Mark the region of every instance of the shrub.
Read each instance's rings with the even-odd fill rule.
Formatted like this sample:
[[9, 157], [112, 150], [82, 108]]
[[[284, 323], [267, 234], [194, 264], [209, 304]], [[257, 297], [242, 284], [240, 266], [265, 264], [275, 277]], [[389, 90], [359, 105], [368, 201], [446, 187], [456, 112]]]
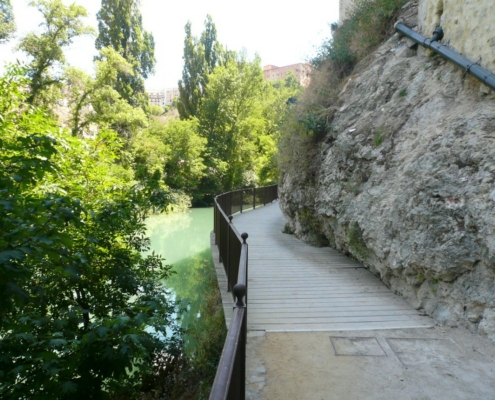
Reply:
[[[311, 61], [314, 67], [309, 85], [293, 106], [281, 127], [281, 134], [279, 144], [279, 169], [282, 175], [292, 170], [299, 176], [306, 176], [311, 178], [314, 174], [315, 139], [320, 140], [325, 139], [328, 144], [332, 143], [335, 138], [331, 137], [331, 124], [333, 115], [338, 107], [338, 100], [344, 78], [351, 74], [356, 64], [370, 53], [389, 35], [393, 32], [393, 24], [400, 9], [408, 0], [363, 0], [356, 6], [349, 19], [343, 22], [340, 26], [335, 23], [331, 25], [333, 37], [324, 42], [320, 48], [318, 55]], [[374, 142], [375, 146], [379, 146], [383, 139], [381, 133], [375, 135]]]
[[333, 37], [325, 42], [322, 46], [319, 53], [311, 62], [318, 68], [328, 60], [332, 60], [334, 70], [341, 78], [351, 73], [356, 63], [362, 59], [372, 51], [392, 32], [394, 20], [397, 12], [408, 0], [364, 0], [356, 5], [349, 19], [344, 22], [339, 26], [332, 25], [333, 31]]
[[363, 238], [363, 233], [358, 223], [354, 221], [349, 229], [349, 248], [354, 255], [360, 259], [366, 259], [368, 256], [368, 249], [365, 242]]
[[383, 141], [383, 127], [382, 127], [376, 132], [375, 133], [373, 142], [375, 147], [377, 147], [381, 145]]

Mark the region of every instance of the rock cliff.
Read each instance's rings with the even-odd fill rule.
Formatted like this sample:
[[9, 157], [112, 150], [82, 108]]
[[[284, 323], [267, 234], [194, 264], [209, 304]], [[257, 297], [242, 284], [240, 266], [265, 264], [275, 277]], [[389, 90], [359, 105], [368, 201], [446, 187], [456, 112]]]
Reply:
[[[402, 295], [418, 309], [423, 309], [439, 321], [451, 325], [461, 324], [495, 338], [495, 95], [448, 61], [428, 54], [422, 48], [410, 49], [404, 39], [395, 34], [375, 52], [358, 65], [355, 74], [347, 79], [332, 111], [331, 128], [312, 150], [311, 173], [288, 172], [283, 175], [280, 190], [280, 204], [288, 222], [286, 228], [304, 240], [321, 245], [328, 245], [357, 258], [391, 288]], [[407, 22], [410, 27], [416, 24], [411, 16]]]

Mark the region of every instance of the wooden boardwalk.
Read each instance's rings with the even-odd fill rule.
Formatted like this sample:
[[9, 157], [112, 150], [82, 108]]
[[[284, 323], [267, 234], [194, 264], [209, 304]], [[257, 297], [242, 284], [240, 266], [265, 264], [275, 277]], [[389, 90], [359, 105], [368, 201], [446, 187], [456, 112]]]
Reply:
[[392, 292], [377, 278], [357, 262], [330, 248], [316, 248], [308, 245], [293, 236], [281, 233], [286, 222], [276, 201], [268, 206], [235, 215], [233, 222], [240, 233], [247, 232], [249, 236], [248, 301], [248, 330], [283, 331], [324, 331], [410, 328], [433, 326], [432, 320], [428, 317], [423, 316], [403, 299]]

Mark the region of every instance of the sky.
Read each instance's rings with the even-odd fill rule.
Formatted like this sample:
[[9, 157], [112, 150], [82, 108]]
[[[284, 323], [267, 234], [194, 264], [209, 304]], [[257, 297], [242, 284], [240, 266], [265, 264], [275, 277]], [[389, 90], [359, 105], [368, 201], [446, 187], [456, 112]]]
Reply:
[[[182, 73], [183, 63], [184, 26], [191, 20], [193, 36], [199, 36], [203, 29], [206, 15], [210, 14], [217, 28], [217, 38], [227, 49], [238, 51], [244, 50], [251, 59], [257, 54], [261, 57], [261, 64], [283, 66], [307, 61], [316, 54], [318, 46], [326, 39], [330, 37], [330, 24], [338, 20], [338, 0], [307, 0], [290, 4], [286, 2], [255, 0], [241, 2], [234, 0], [182, 0], [171, 2], [160, 0], [141, 0], [141, 9], [144, 29], [152, 32], [155, 40], [155, 74], [146, 81], [147, 90], [157, 90], [165, 88], [176, 87]], [[26, 60], [21, 53], [13, 51], [19, 39], [29, 32], [35, 31], [41, 20], [41, 14], [33, 7], [28, 6], [29, 0], [11, 0], [17, 25], [17, 36], [7, 44], [0, 44], [0, 68], [7, 62], [21, 61]], [[65, 52], [68, 64], [84, 70], [90, 74], [93, 70], [93, 58], [97, 53], [94, 46], [94, 37], [87, 36], [75, 39], [73, 44]], [[80, 0], [75, 2], [87, 8], [89, 16], [85, 20], [86, 24], [97, 28], [96, 14], [100, 7], [100, 0]], [[74, 1], [63, 0], [66, 5]]]

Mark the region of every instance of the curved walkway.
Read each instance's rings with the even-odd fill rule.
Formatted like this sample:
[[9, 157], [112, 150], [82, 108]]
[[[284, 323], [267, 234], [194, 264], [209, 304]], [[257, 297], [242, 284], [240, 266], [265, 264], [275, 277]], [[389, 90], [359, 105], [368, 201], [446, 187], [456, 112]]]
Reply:
[[[406, 400], [431, 399], [459, 400], [470, 399], [495, 399], [495, 345], [485, 338], [473, 334], [462, 328], [451, 328], [435, 326], [431, 318], [421, 316], [401, 298], [395, 295], [360, 264], [328, 248], [314, 248], [289, 235], [281, 234], [285, 221], [276, 202], [265, 207], [235, 215], [233, 220], [238, 230], [248, 232], [249, 253], [248, 334], [246, 381], [246, 399], [253, 400], [364, 400], [402, 399]], [[224, 303], [227, 320], [232, 309], [231, 295], [223, 290]], [[218, 275], [224, 274], [221, 264], [216, 263]], [[226, 280], [218, 279], [221, 289], [226, 288]]]
[[292, 235], [282, 234], [285, 220], [276, 201], [267, 206], [235, 215], [233, 221], [239, 232], [247, 232], [249, 236], [248, 299], [248, 330], [281, 331], [326, 331], [413, 328], [433, 326], [431, 318], [423, 316], [403, 299], [392, 292], [377, 278], [359, 263], [328, 247], [320, 248], [313, 247], [299, 240]]

